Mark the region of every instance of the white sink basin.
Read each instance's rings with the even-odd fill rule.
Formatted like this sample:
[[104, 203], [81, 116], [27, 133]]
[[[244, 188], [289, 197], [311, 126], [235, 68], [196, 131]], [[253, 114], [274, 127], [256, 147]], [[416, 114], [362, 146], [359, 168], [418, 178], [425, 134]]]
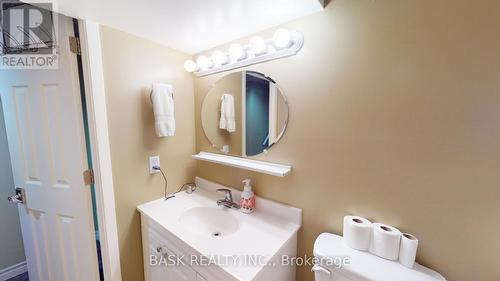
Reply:
[[230, 209], [214, 207], [196, 207], [187, 210], [180, 215], [179, 221], [182, 226], [188, 231], [199, 235], [216, 237], [229, 236], [238, 230], [239, 222], [236, 217], [229, 212]]

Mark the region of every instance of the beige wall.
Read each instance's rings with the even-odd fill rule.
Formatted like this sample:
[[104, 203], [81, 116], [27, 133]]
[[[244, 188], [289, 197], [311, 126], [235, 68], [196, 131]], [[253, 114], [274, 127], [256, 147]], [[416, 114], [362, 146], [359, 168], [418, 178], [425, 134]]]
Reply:
[[[288, 98], [290, 109], [290, 123], [283, 139], [266, 154], [255, 158], [294, 165], [290, 176], [279, 178], [201, 162], [197, 166], [197, 175], [225, 184], [241, 187], [241, 179], [250, 177], [258, 195], [303, 208], [303, 227], [299, 234], [299, 254], [311, 254], [314, 240], [322, 231], [341, 233], [343, 215], [356, 214], [393, 225], [420, 238], [418, 261], [443, 273], [451, 281], [495, 281], [500, 279], [500, 225], [498, 217], [500, 213], [500, 36], [500, 0], [400, 1], [337, 0], [331, 2], [324, 12], [291, 22], [284, 26], [304, 32], [305, 46], [297, 56], [261, 64], [250, 68], [270, 75], [281, 86]], [[202, 98], [212, 84], [225, 73], [195, 79], [196, 127], [197, 150], [211, 151], [200, 124], [200, 109]], [[297, 281], [314, 280], [308, 268], [300, 268]], [[270, 31], [261, 34], [269, 37]]]
[[[220, 150], [221, 150], [224, 145], [229, 145], [229, 154], [242, 155], [242, 72], [236, 72], [216, 82], [210, 90], [210, 94], [205, 97], [203, 102], [203, 106], [201, 110], [204, 122], [203, 121], [204, 132], [214, 145]], [[219, 129], [221, 102], [222, 94], [231, 94], [234, 98], [236, 128], [235, 132], [230, 133], [226, 130]]]
[[[176, 190], [184, 182], [193, 181], [195, 165], [191, 157], [195, 149], [193, 77], [183, 70], [183, 63], [188, 57], [184, 54], [110, 28], [102, 27], [101, 32], [104, 74], [114, 183], [122, 275], [124, 281], [143, 281], [142, 249], [141, 244], [140, 217], [136, 209], [137, 205], [163, 196], [164, 183], [160, 174], [149, 175], [147, 158], [151, 155], [161, 155], [161, 165], [167, 173], [170, 191]], [[175, 114], [177, 129], [174, 137], [160, 138], [155, 136], [152, 108], [149, 97], [152, 82], [164, 82], [173, 85], [174, 92]]]
[[1, 228], [0, 235], [0, 270], [21, 262], [25, 260], [23, 244], [18, 212], [16, 205], [8, 202], [7, 198], [15, 193], [15, 188], [12, 171], [4, 117], [2, 104], [0, 99], [0, 224]]

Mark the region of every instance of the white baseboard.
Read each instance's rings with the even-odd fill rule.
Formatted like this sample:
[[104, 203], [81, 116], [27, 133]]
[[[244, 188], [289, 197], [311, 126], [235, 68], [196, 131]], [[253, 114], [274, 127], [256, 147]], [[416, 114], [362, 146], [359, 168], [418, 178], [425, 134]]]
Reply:
[[0, 281], [5, 281], [11, 278], [19, 275], [24, 273], [28, 271], [27, 265], [26, 261], [22, 262], [0, 270]]

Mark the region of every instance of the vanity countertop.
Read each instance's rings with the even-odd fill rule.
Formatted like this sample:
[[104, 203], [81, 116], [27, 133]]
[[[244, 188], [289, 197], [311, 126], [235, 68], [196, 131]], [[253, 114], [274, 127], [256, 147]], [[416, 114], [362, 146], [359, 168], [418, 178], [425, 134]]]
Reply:
[[[191, 194], [184, 192], [177, 193], [175, 197], [167, 200], [163, 198], [140, 205], [138, 209], [142, 215], [152, 220], [192, 249], [199, 255], [213, 257], [260, 257], [258, 264], [247, 265], [235, 264], [224, 264], [220, 266], [227, 273], [238, 280], [252, 280], [293, 236], [297, 233], [301, 225], [301, 209], [289, 206], [265, 199], [257, 197], [257, 209], [249, 215], [236, 210], [217, 206], [216, 201], [223, 198], [223, 194], [215, 192], [219, 188], [229, 188], [200, 178], [196, 177], [197, 190]], [[215, 236], [202, 231], [210, 231], [210, 224], [205, 227], [199, 226], [211, 222], [218, 225], [223, 229], [221, 236]], [[232, 189], [234, 201], [239, 202], [241, 191]], [[193, 222], [193, 215], [199, 214], [202, 219], [199, 223]]]

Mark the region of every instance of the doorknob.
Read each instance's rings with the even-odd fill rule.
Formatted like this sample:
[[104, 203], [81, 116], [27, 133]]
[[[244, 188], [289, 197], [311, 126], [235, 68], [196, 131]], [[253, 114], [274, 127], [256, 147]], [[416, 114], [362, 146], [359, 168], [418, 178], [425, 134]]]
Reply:
[[23, 204], [24, 202], [24, 197], [25, 199], [24, 193], [24, 189], [22, 188], [16, 187], [16, 194], [13, 196], [8, 197], [8, 201], [12, 203], [19, 203]]

